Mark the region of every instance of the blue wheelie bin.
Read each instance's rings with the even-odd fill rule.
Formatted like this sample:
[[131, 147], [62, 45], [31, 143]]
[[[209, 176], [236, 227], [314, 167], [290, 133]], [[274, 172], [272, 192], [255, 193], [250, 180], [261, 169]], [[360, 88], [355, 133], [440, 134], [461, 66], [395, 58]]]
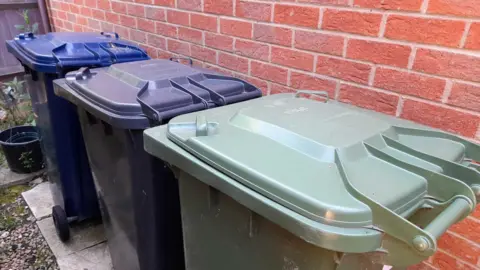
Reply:
[[121, 40], [116, 33], [101, 33], [51, 33], [44, 35], [35, 35], [31, 33], [20, 34], [14, 39], [6, 42], [7, 48], [21, 63], [25, 69], [25, 78], [35, 114], [35, 120], [40, 132], [42, 149], [45, 153], [49, 180], [55, 204], [52, 210], [52, 215], [58, 235], [63, 242], [69, 239], [69, 222], [77, 222], [92, 218], [100, 217], [96, 193], [75, 105], [55, 95], [53, 89], [53, 80], [64, 77], [66, 73], [84, 67], [102, 67], [117, 63], [149, 59], [145, 51], [126, 41]]

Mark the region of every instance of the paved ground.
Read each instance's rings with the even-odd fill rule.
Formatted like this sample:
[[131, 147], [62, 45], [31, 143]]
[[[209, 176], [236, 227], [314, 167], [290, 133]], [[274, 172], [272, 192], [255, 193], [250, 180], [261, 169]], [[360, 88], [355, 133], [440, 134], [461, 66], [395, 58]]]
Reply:
[[55, 230], [52, 219], [50, 215], [53, 204], [53, 200], [50, 191], [48, 182], [44, 182], [30, 190], [21, 194], [30, 208], [43, 235], [56, 258], [60, 270], [111, 270], [112, 268], [109, 251], [107, 247], [102, 224], [83, 224], [80, 226], [75, 226], [71, 227], [71, 239], [66, 243], [62, 243], [57, 236]]

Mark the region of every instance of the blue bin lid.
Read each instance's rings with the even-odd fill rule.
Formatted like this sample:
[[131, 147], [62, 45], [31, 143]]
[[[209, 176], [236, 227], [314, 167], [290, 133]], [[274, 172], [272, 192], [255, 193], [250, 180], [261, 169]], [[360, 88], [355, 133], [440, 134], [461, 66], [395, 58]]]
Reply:
[[119, 38], [118, 34], [114, 33], [82, 33], [56, 32], [43, 35], [35, 35], [31, 33], [19, 34], [14, 40], [10, 40], [6, 42], [8, 50], [25, 65], [35, 71], [49, 73], [55, 73], [65, 71], [84, 66], [106, 66], [116, 63], [149, 59], [145, 51], [132, 43]]
[[221, 75], [212, 71], [194, 67], [167, 60], [156, 59], [150, 60], [117, 64], [104, 68], [93, 69], [83, 68], [77, 71], [68, 73], [65, 80], [55, 80], [55, 93], [88, 110], [112, 125], [127, 129], [142, 129], [152, 125], [161, 124], [178, 115], [256, 98], [261, 96], [261, 91], [256, 87], [246, 82], [236, 78]]

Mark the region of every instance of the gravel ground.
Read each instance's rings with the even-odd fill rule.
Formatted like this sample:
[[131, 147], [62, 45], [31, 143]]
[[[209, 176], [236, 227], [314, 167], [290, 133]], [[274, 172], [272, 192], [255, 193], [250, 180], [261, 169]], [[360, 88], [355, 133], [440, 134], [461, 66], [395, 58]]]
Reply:
[[0, 270], [18, 270], [22, 269], [35, 270], [55, 270], [59, 269], [55, 258], [42, 235], [31, 212], [21, 196], [22, 191], [30, 189], [30, 186], [17, 186], [4, 189], [0, 189]]

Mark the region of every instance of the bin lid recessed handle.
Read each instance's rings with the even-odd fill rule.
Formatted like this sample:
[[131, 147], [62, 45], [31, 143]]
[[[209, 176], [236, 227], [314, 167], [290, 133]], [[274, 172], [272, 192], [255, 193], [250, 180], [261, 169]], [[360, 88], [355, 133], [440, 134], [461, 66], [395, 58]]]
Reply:
[[309, 90], [297, 90], [296, 94], [295, 92], [295, 97], [297, 98], [301, 96], [303, 94], [314, 95], [319, 96], [325, 99], [325, 102], [328, 102], [329, 100], [329, 95], [327, 91], [323, 91]]

